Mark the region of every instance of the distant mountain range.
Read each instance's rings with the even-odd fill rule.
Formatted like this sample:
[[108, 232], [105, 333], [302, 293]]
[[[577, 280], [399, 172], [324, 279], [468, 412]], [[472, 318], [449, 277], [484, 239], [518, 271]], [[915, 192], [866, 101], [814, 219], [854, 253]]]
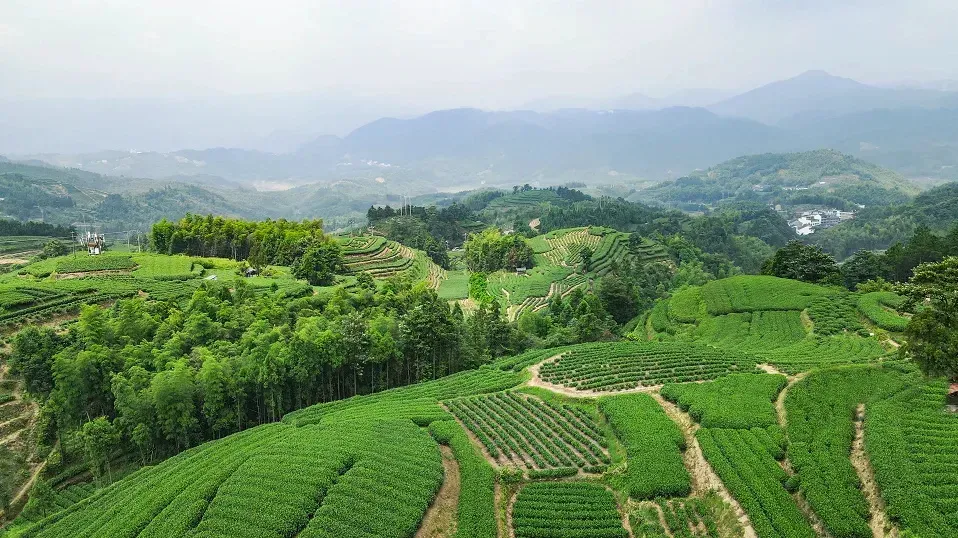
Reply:
[[833, 76], [823, 71], [809, 71], [790, 79], [774, 82], [708, 106], [709, 110], [721, 115], [743, 117], [770, 124], [774, 124], [798, 116], [822, 118], [879, 109], [895, 109], [920, 107], [933, 109], [958, 107], [958, 93], [916, 88], [886, 88], [867, 85], [847, 78]]
[[[106, 174], [185, 181], [194, 176], [203, 184], [250, 185], [265, 188], [342, 180], [377, 180], [392, 192], [429, 192], [521, 183], [557, 184], [569, 181], [602, 184], [673, 178], [740, 155], [831, 148], [895, 169], [908, 177], [958, 179], [958, 93], [931, 89], [875, 87], [818, 71], [812, 71], [727, 98], [711, 90], [694, 90], [659, 101], [636, 93], [601, 104], [581, 102], [585, 107], [542, 111], [483, 111], [469, 108], [437, 111], [409, 118], [386, 117], [371, 121], [341, 137], [328, 135], [305, 138], [309, 129], [275, 133], [275, 150], [224, 148], [162, 152], [107, 151], [103, 152], [30, 154], [17, 157]], [[714, 98], [721, 99], [703, 108], [662, 106], [671, 102], [704, 103]], [[548, 102], [539, 102], [537, 108], [550, 109]]]

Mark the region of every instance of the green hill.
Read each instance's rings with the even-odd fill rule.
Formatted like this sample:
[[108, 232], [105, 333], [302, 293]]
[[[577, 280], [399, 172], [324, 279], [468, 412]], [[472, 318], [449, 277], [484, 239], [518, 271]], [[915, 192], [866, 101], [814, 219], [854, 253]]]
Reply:
[[862, 205], [870, 206], [901, 202], [918, 193], [918, 189], [894, 171], [833, 150], [818, 150], [798, 153], [771, 153], [738, 157], [678, 179], [660, 184], [638, 193], [638, 198], [656, 201], [711, 206], [720, 202], [745, 201], [764, 201], [786, 205], [796, 205], [804, 203]]
[[[280, 423], [262, 425], [194, 448], [96, 491], [61, 497], [51, 515], [19, 519], [9, 536], [235, 536], [412, 537], [420, 528], [457, 529], [455, 536], [492, 538], [504, 532], [540, 537], [650, 535], [744, 536], [743, 522], [761, 538], [816, 536], [811, 515], [834, 536], [868, 536], [868, 510], [863, 491], [839, 478], [856, 475], [851, 460], [854, 407], [866, 401], [865, 443], [876, 469], [875, 478], [897, 528], [923, 536], [952, 535], [958, 528], [952, 509], [958, 494], [949, 484], [956, 478], [945, 462], [958, 457], [958, 418], [940, 413], [944, 383], [922, 379], [911, 366], [889, 358], [870, 321], [878, 305], [895, 305], [891, 297], [868, 297], [775, 277], [740, 276], [682, 289], [660, 303], [634, 335], [638, 342], [603, 342], [532, 351], [432, 381], [312, 406], [286, 415]], [[598, 241], [581, 229], [542, 238], [552, 248], [536, 254], [573, 262], [579, 244]], [[388, 252], [385, 240], [358, 237], [348, 243], [354, 254]], [[791, 373], [812, 372], [799, 377], [763, 373], [776, 367]], [[788, 493], [797, 487], [812, 508], [800, 504]], [[714, 484], [731, 495], [733, 505], [713, 493]], [[942, 465], [926, 465], [932, 452]], [[784, 390], [784, 409], [774, 406]]]
[[[598, 280], [609, 273], [614, 267], [624, 267], [628, 260], [647, 263], [668, 261], [668, 256], [662, 246], [648, 239], [643, 239], [634, 252], [629, 247], [630, 234], [603, 227], [582, 227], [555, 230], [526, 240], [534, 253], [535, 266], [524, 272], [498, 271], [487, 275], [488, 290], [506, 310], [509, 319], [515, 320], [525, 311], [539, 311], [547, 307], [551, 300], [568, 296], [573, 290], [592, 291]], [[464, 299], [468, 290], [463, 290], [457, 279], [439, 285], [439, 293], [447, 298]], [[589, 263], [585, 264], [581, 254], [586, 251], [590, 252]], [[451, 291], [457, 287], [458, 293]]]

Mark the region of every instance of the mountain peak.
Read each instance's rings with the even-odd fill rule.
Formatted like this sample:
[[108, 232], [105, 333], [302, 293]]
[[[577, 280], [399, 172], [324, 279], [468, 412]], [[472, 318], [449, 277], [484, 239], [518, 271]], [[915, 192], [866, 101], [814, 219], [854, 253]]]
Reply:
[[792, 78], [842, 78], [840, 77], [836, 77], [827, 72], [828, 71], [817, 69], [819, 70], [809, 70], [802, 73]]

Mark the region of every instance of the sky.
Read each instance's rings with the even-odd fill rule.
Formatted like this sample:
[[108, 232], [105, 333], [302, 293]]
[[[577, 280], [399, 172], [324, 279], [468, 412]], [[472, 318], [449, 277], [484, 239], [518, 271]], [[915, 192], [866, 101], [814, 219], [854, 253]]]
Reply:
[[872, 84], [958, 78], [958, 3], [953, 0], [646, 0], [529, 1], [515, 0], [436, 1], [298, 0], [172, 0], [131, 2], [127, 0], [3, 0], [0, 4], [0, 99], [55, 98], [112, 99], [302, 93], [319, 92], [433, 108], [464, 106], [507, 109], [536, 98], [561, 95], [608, 97], [637, 92], [660, 96], [685, 88], [747, 89], [816, 68]]

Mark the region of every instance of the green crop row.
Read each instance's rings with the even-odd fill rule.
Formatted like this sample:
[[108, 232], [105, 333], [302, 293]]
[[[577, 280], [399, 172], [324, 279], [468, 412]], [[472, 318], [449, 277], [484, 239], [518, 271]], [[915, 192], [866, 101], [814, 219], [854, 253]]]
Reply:
[[298, 428], [277, 424], [257, 428], [189, 450], [154, 467], [144, 469], [42, 521], [25, 532], [26, 537], [71, 536], [152, 537], [211, 536], [250, 537], [268, 536], [335, 537], [384, 536], [412, 536], [443, 480], [441, 456], [429, 435], [407, 420], [327, 428]]
[[200, 264], [195, 264], [190, 257], [180, 255], [172, 256], [149, 254], [135, 254], [132, 259], [138, 266], [132, 273], [137, 277], [161, 280], [184, 280], [199, 277], [204, 267]]
[[363, 236], [349, 239], [345, 244], [343, 251], [344, 256], [348, 258], [372, 254], [379, 252], [385, 247], [386, 240], [383, 236]]
[[668, 312], [671, 319], [681, 323], [695, 323], [704, 316], [703, 303], [701, 297], [701, 287], [696, 286], [692, 287], [684, 287], [676, 291], [668, 301]]
[[105, 254], [96, 256], [92, 256], [84, 254], [73, 257], [66, 257], [62, 258], [57, 262], [56, 269], [57, 273], [74, 273], [98, 271], [113, 270], [128, 270], [134, 268], [135, 264], [129, 255], [117, 255]]
[[666, 300], [664, 299], [656, 302], [649, 314], [649, 323], [651, 327], [656, 333], [675, 334], [677, 328], [673, 325], [672, 320], [669, 316], [671, 299]]
[[[715, 515], [709, 503], [723, 502], [713, 494], [706, 498], [662, 499], [657, 501], [658, 511], [654, 505], [643, 505], [632, 517], [632, 529], [636, 538], [663, 538], [669, 536], [673, 538], [719, 538], [719, 533]], [[664, 521], [668, 534], [662, 525]], [[660, 522], [659, 509], [662, 516]]]
[[543, 364], [539, 373], [545, 381], [578, 389], [601, 390], [610, 391], [669, 383], [706, 380], [737, 372], [749, 372], [755, 369], [755, 359], [747, 355], [692, 343], [652, 342], [648, 343], [632, 342], [613, 342], [581, 345], [571, 349], [554, 362]]
[[438, 443], [450, 446], [459, 465], [460, 479], [460, 488], [457, 511], [456, 537], [464, 538], [497, 538], [497, 525], [495, 509], [495, 474], [493, 469], [478, 451], [474, 447], [463, 429], [454, 421], [436, 421], [429, 425], [429, 430]]
[[759, 538], [816, 538], [816, 533], [785, 488], [788, 475], [776, 461], [766, 445], [750, 430], [700, 428], [696, 435], [703, 454], [729, 490], [746, 512]]
[[709, 313], [714, 315], [761, 310], [802, 310], [808, 307], [814, 299], [832, 294], [830, 290], [824, 287], [799, 281], [768, 276], [749, 276], [737, 276], [709, 282], [702, 287], [702, 298]]
[[629, 533], [624, 529], [613, 494], [598, 484], [578, 482], [537, 482], [525, 486], [519, 492], [512, 513], [513, 528], [516, 538], [625, 538]]
[[777, 415], [773, 403], [787, 384], [786, 376], [763, 374], [732, 374], [713, 381], [700, 384], [671, 384], [663, 387], [660, 392], [664, 398], [677, 404], [684, 411], [688, 412], [692, 418], [705, 427], [736, 428], [768, 427], [777, 424]]
[[440, 400], [445, 400], [464, 396], [498, 392], [518, 385], [524, 380], [518, 372], [504, 371], [486, 366], [475, 370], [465, 371], [432, 381], [388, 390], [369, 395], [355, 396], [347, 399], [316, 405], [284, 415], [283, 421], [295, 425], [302, 425], [328, 422], [334, 418], [338, 421], [363, 416], [371, 410], [388, 408], [395, 403], [411, 401], [420, 405], [431, 403], [430, 407], [424, 407], [423, 412], [435, 408], [434, 414], [442, 409], [436, 404]]
[[631, 498], [644, 499], [687, 495], [690, 490], [690, 476], [684, 465], [682, 452], [686, 447], [686, 441], [679, 427], [667, 416], [662, 408], [651, 396], [644, 394], [629, 394], [599, 399], [599, 406], [625, 447], [627, 454], [626, 490]]
[[948, 391], [948, 384], [943, 381], [913, 382], [911, 386], [889, 398], [866, 407], [865, 430], [865, 445], [890, 519], [900, 527], [903, 537], [907, 531], [911, 536], [958, 536], [958, 414], [943, 412], [943, 400]]
[[726, 349], [733, 349], [746, 352], [757, 352], [776, 349], [803, 341], [807, 336], [801, 318], [800, 311], [761, 311], [730, 314], [708, 317], [692, 332], [697, 339], [714, 346]]
[[569, 407], [553, 405], [533, 397], [521, 396], [513, 392], [509, 392], [446, 401], [446, 407], [483, 443], [492, 458], [502, 457], [525, 466], [530, 469], [598, 467], [609, 463], [609, 457], [604, 451], [605, 441], [596, 425], [587, 417], [577, 414]]
[[807, 370], [814, 367], [872, 361], [887, 354], [887, 352], [876, 339], [844, 335], [836, 335], [823, 337], [819, 336], [805, 339], [793, 344], [774, 349], [754, 352], [756, 356], [773, 364], [781, 370], [789, 373]]
[[536, 349], [530, 350], [518, 355], [498, 359], [492, 363], [493, 366], [502, 370], [509, 370], [517, 372], [527, 367], [538, 363], [546, 359], [559, 354], [564, 351], [570, 348], [569, 346], [544, 349]]
[[862, 336], [869, 336], [859, 320], [856, 305], [856, 299], [854, 294], [836, 294], [829, 297], [823, 297], [813, 300], [808, 308], [808, 314], [814, 325], [814, 332], [819, 335], [832, 335], [846, 333], [858, 334]]
[[825, 370], [813, 373], [790, 389], [786, 401], [790, 444], [788, 454], [793, 466], [801, 478], [801, 488], [807, 500], [833, 536], [837, 538], [867, 538], [871, 536], [869, 507], [860, 490], [861, 485], [849, 458], [854, 436], [853, 418], [858, 404], [876, 400], [902, 388], [903, 379], [899, 374], [880, 367], [857, 366]]
[[858, 301], [858, 309], [871, 321], [880, 328], [898, 333], [904, 331], [908, 323], [909, 319], [890, 310], [901, 306], [903, 299], [899, 296], [891, 292], [872, 292], [861, 295]]

